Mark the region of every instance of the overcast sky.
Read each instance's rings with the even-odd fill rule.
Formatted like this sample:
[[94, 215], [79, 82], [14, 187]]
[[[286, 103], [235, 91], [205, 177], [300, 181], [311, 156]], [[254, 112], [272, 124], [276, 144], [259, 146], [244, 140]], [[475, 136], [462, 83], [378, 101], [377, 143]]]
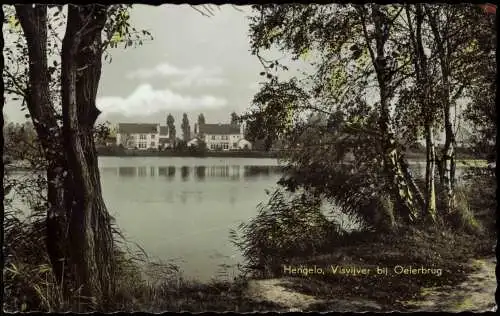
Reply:
[[[166, 123], [167, 113], [173, 113], [179, 131], [183, 111], [189, 114], [192, 129], [199, 113], [204, 113], [207, 123], [229, 122], [231, 112], [243, 113], [250, 106], [253, 96], [258, 90], [258, 83], [261, 79], [262, 66], [255, 56], [250, 55], [248, 16], [252, 13], [249, 6], [234, 7], [230, 5], [216, 6], [212, 17], [204, 16], [188, 5], [176, 5], [166, 4], [159, 6], [134, 5], [131, 14], [131, 23], [139, 30], [145, 29], [150, 31], [155, 38], [136, 48], [124, 48], [111, 49], [112, 63], [103, 63], [103, 67], [97, 102], [98, 107], [102, 112], [99, 121], [107, 120], [113, 123], [123, 122]], [[4, 112], [10, 121], [23, 122], [25, 119], [18, 103], [10, 101], [4, 106]], [[304, 62], [298, 62], [297, 67], [308, 67]], [[272, 57], [283, 57], [281, 53], [275, 52]], [[299, 74], [291, 67], [292, 71], [287, 76]], [[5, 45], [9, 45], [7, 37]]]
[[[238, 7], [242, 12], [229, 5], [219, 6], [213, 17], [206, 17], [187, 5], [168, 5], [158, 6], [135, 5], [131, 13], [132, 24], [138, 29], [146, 29], [152, 33], [154, 40], [146, 42], [140, 48], [112, 49], [112, 64], [104, 63], [100, 84], [97, 103], [102, 112], [101, 119], [113, 122], [148, 122], [165, 124], [167, 113], [172, 113], [176, 120], [176, 125], [180, 125], [183, 112], [188, 112], [192, 128], [199, 113], [204, 113], [207, 123], [229, 122], [231, 111], [242, 113], [249, 106], [260, 79], [261, 65], [249, 52], [248, 21], [246, 17], [250, 12], [249, 7]], [[24, 121], [24, 115], [17, 104], [10, 102], [4, 108], [9, 120]]]

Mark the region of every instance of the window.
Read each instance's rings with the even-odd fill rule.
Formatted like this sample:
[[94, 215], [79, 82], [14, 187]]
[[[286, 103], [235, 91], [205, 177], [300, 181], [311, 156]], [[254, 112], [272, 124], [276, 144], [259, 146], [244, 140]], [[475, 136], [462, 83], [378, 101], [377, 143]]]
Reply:
[[156, 134], [155, 136], [155, 134], [151, 134], [151, 139], [155, 139]]
[[217, 139], [216, 138], [215, 135], [212, 135], [211, 138], [213, 140]]
[[222, 140], [228, 140], [228, 136], [227, 135], [223, 135], [225, 136], [222, 136]]
[[155, 142], [151, 142], [150, 146], [153, 147], [155, 147]]
[[233, 143], [233, 148], [237, 148], [237, 143]]
[[224, 143], [223, 145], [223, 149], [225, 149], [225, 150], [229, 149], [229, 143]]
[[146, 139], [146, 134], [140, 134], [140, 135], [139, 139], [144, 140]]
[[213, 150], [214, 150], [214, 145], [212, 142], [210, 145], [210, 149]]
[[146, 143], [145, 142], [141, 142], [137, 145], [139, 145], [138, 148], [143, 149], [147, 148]]

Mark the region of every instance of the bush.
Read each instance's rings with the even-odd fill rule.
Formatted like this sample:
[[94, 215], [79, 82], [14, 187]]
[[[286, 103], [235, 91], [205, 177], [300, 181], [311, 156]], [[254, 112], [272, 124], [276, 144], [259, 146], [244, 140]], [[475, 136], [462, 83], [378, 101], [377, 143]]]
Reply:
[[230, 234], [231, 241], [243, 252], [246, 262], [242, 269], [244, 273], [249, 273], [264, 277], [273, 275], [273, 270], [291, 257], [314, 255], [321, 252], [335, 241], [344, 232], [337, 223], [327, 219], [320, 209], [319, 199], [305, 193], [288, 198], [284, 192], [278, 189], [271, 195], [267, 204], [259, 204], [257, 216], [248, 223], [241, 223], [237, 231], [233, 229]]

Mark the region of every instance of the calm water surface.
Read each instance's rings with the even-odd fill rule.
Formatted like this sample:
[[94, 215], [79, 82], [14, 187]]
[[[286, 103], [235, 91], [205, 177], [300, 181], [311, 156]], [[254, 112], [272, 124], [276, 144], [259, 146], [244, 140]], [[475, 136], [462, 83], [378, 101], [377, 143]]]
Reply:
[[118, 225], [125, 233], [129, 239], [140, 244], [149, 255], [166, 260], [174, 259], [188, 277], [207, 280], [218, 275], [221, 264], [234, 265], [242, 260], [241, 256], [228, 239], [229, 230], [236, 227], [240, 222], [248, 220], [256, 214], [256, 207], [258, 203], [267, 199], [265, 189], [272, 189], [280, 176], [277, 159], [213, 158], [145, 157], [100, 157], [99, 161], [104, 198], [111, 214], [115, 216]]

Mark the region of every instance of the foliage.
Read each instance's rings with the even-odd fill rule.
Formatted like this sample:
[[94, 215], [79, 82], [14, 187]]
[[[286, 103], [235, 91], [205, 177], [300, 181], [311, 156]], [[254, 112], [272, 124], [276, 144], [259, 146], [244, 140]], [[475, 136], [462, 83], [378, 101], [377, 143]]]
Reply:
[[[392, 142], [399, 153], [403, 153], [421, 137], [427, 116], [433, 116], [434, 128], [440, 127], [444, 111], [442, 97], [443, 84], [438, 52], [442, 44], [429, 21], [438, 13], [439, 35], [447, 38], [450, 66], [450, 86], [459, 86], [450, 91], [452, 107], [471, 84], [473, 75], [477, 74], [466, 61], [480, 63], [485, 54], [471, 46], [475, 39], [473, 29], [463, 29], [470, 20], [478, 21], [478, 11], [469, 5], [454, 6], [444, 5], [425, 5], [426, 18], [421, 35], [425, 40], [424, 45], [430, 50], [427, 86], [430, 103], [422, 110], [421, 88], [412, 65], [416, 58], [408, 32], [412, 31], [411, 20], [414, 24], [415, 6], [389, 5], [385, 6], [344, 4], [318, 5], [287, 4], [283, 5], [256, 5], [252, 7], [255, 14], [250, 17], [250, 42], [253, 54], [258, 57], [266, 70], [260, 74], [268, 78], [254, 98], [252, 110], [244, 116], [248, 123], [250, 139], [264, 139], [269, 147], [272, 141], [283, 140], [291, 146], [285, 157], [294, 173], [288, 177], [296, 185], [318, 190], [351, 207], [363, 205], [370, 196], [390, 191], [387, 175], [382, 163], [386, 165], [387, 138]], [[310, 56], [312, 70], [303, 74], [301, 79], [295, 77], [285, 81], [278, 79], [288, 69], [275, 60], [265, 60], [260, 53], [275, 47], [297, 61], [305, 55]], [[324, 188], [325, 177], [351, 178], [353, 186]], [[347, 158], [346, 153], [352, 158], [354, 167], [335, 166]], [[307, 121], [311, 114], [324, 117], [321, 124]], [[386, 73], [380, 73], [380, 57], [385, 57]], [[304, 182], [304, 176], [312, 174], [321, 180]], [[389, 114], [381, 102], [383, 96], [390, 105]], [[342, 202], [343, 195], [355, 199], [347, 203]], [[380, 124], [386, 120], [385, 115], [389, 120], [387, 129]], [[374, 88], [379, 90], [379, 101], [374, 95]], [[380, 29], [379, 16], [386, 25]], [[415, 181], [405, 175], [409, 182]], [[324, 157], [330, 157], [326, 163]]]
[[[15, 45], [5, 45], [4, 54], [7, 62], [3, 72], [8, 100], [22, 101], [21, 110], [27, 110], [25, 101], [28, 77], [28, 50], [16, 13], [12, 6], [5, 6], [5, 20], [3, 24], [8, 26], [3, 29], [7, 32], [6, 36], [9, 42], [15, 43]], [[103, 42], [104, 60], [112, 62], [111, 48], [120, 48], [136, 47], [153, 38], [149, 30], [138, 30], [130, 24], [130, 11], [133, 6], [128, 3], [108, 6], [108, 18], [103, 33]], [[59, 35], [65, 25], [67, 8], [59, 5], [48, 9], [48, 32], [47, 53], [51, 60], [48, 66], [51, 82], [51, 95], [54, 101], [54, 109], [60, 125], [62, 118], [60, 100], [60, 58], [62, 39]], [[29, 119], [29, 114], [25, 115]]]
[[183, 139], [185, 142], [189, 141], [191, 136], [190, 129], [189, 119], [188, 118], [187, 113], [183, 113], [182, 123], [181, 124], [181, 128], [183, 135]]
[[266, 204], [259, 204], [257, 215], [247, 223], [241, 223], [238, 229], [241, 235], [235, 230], [231, 230], [230, 237], [232, 241], [243, 253], [247, 261], [243, 270], [247, 272], [260, 272], [261, 276], [270, 276], [269, 267], [275, 267], [285, 262], [287, 258], [298, 256], [310, 256], [318, 253], [330, 245], [329, 241], [335, 240], [343, 232], [338, 223], [329, 221], [320, 209], [320, 200], [306, 193], [291, 197], [287, 196], [287, 192], [278, 189], [270, 197]]
[[237, 125], [240, 120], [238, 114], [237, 116], [236, 112], [232, 112], [230, 116], [231, 116], [230, 124], [233, 125]]
[[496, 161], [496, 152], [495, 148], [497, 129], [497, 116], [495, 100], [497, 86], [495, 82], [496, 72], [497, 67], [496, 62], [496, 40], [497, 34], [493, 17], [483, 17], [482, 21], [478, 21], [479, 26], [476, 32], [477, 38], [477, 43], [476, 47], [483, 53], [480, 56], [481, 63], [476, 64], [474, 71], [473, 85], [467, 90], [467, 94], [472, 100], [467, 106], [464, 116], [467, 121], [473, 127], [473, 139], [474, 149], [476, 153], [481, 154], [486, 153], [488, 161]]
[[203, 113], [200, 113], [198, 117], [198, 125], [202, 125], [205, 124], [205, 118]]
[[174, 118], [169, 112], [168, 116], [167, 114], [166, 125], [168, 129], [168, 133], [169, 137], [172, 142], [175, 141], [176, 137], [176, 133], [175, 122]]
[[[409, 171], [404, 154], [410, 148], [415, 148], [422, 136], [426, 136], [425, 123], [432, 122], [431, 129], [438, 133], [449, 120], [444, 113], [448, 104], [452, 108], [469, 93], [490, 87], [489, 95], [493, 96], [493, 61], [484, 59], [486, 50], [477, 44], [489, 40], [485, 26], [478, 9], [468, 4], [456, 6], [440, 4], [425, 4], [419, 13], [415, 5], [337, 4], [325, 5], [311, 4], [253, 5], [253, 14], [250, 18], [250, 41], [252, 54], [258, 58], [265, 69], [260, 74], [267, 79], [255, 95], [249, 112], [241, 117], [248, 123], [248, 137], [253, 141], [263, 141], [269, 149], [273, 143], [284, 142], [287, 149], [281, 159], [286, 163], [285, 174], [279, 183], [288, 192], [302, 192], [335, 203], [341, 211], [360, 221], [363, 228], [384, 235], [397, 229], [406, 230], [399, 211], [402, 207], [392, 192], [393, 181], [388, 175], [387, 151], [394, 149], [398, 156], [394, 165], [402, 170], [400, 174], [416, 194], [427, 185]], [[278, 247], [262, 241], [273, 230], [268, 214], [279, 213], [284, 203], [281, 195], [273, 195], [268, 203], [268, 213], [262, 211], [250, 224], [240, 227], [244, 242], [241, 246], [249, 263], [268, 265], [258, 256], [270, 249], [279, 254]], [[458, 192], [456, 212], [443, 219], [450, 227], [471, 232], [478, 232], [470, 202], [471, 195]], [[282, 79], [281, 74], [287, 74], [288, 68], [277, 60], [266, 60], [262, 53], [275, 48], [294, 61], [300, 60], [308, 66], [301, 76], [294, 76], [290, 79]], [[412, 35], [415, 31], [422, 38], [427, 64], [426, 81], [420, 80], [413, 66], [418, 62]], [[492, 98], [487, 98], [485, 105], [473, 106], [476, 117], [489, 117], [487, 126], [491, 141], [493, 126]], [[451, 86], [449, 99], [444, 100], [443, 91], [446, 81]], [[448, 60], [439, 55], [445, 41]], [[490, 69], [489, 75], [480, 75], [478, 69]], [[292, 229], [300, 230], [302, 222]], [[383, 97], [389, 108], [384, 108]], [[440, 200], [439, 208], [445, 208]]]

